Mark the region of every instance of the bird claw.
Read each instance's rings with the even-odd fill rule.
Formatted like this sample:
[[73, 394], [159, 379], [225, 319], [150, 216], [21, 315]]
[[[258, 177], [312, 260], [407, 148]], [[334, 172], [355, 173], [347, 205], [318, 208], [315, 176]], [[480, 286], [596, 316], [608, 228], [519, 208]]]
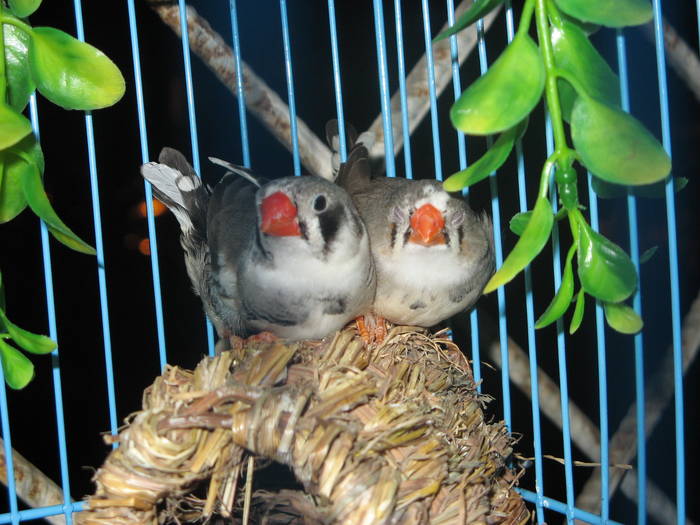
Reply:
[[386, 320], [380, 316], [369, 314], [357, 317], [355, 320], [358, 333], [366, 346], [368, 346], [373, 343], [380, 344], [383, 342], [387, 334], [387, 327]]
[[251, 335], [253, 336], [248, 337], [246, 341], [251, 342], [269, 343], [273, 343], [279, 340], [277, 336], [271, 332], [267, 331], [264, 331], [257, 334]]

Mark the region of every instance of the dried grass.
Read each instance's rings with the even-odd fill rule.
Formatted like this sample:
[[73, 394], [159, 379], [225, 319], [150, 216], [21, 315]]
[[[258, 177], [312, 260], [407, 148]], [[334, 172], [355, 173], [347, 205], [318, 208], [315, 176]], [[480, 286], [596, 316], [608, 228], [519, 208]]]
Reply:
[[[171, 366], [144, 392], [143, 407], [119, 436], [120, 447], [113, 451], [93, 478], [98, 488], [89, 501], [89, 509], [78, 516], [79, 524], [146, 524], [196, 521], [217, 515], [239, 524], [241, 513], [241, 479], [247, 453], [288, 465], [305, 489], [255, 493], [252, 523], [424, 524], [523, 524], [530, 520], [529, 512], [514, 488], [518, 475], [506, 465], [513, 442], [502, 423], [487, 424], [482, 411], [484, 399], [477, 394], [467, 360], [450, 340], [407, 327], [394, 327], [381, 347], [365, 347], [350, 327], [324, 342], [282, 343], [253, 343], [202, 361], [193, 372]], [[210, 480], [205, 498], [194, 498], [190, 493], [203, 480]]]

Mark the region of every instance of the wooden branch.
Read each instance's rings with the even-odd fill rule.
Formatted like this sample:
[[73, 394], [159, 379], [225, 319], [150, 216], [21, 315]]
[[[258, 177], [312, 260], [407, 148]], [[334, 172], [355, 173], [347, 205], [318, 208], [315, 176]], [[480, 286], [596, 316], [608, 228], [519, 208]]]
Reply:
[[[229, 90], [233, 94], [237, 96], [235, 63], [233, 51], [224, 40], [194, 8], [187, 6], [187, 19], [190, 48]], [[286, 103], [244, 62], [243, 67], [243, 84], [247, 109], [288, 149], [292, 150], [289, 109]], [[301, 119], [297, 116], [298, 143], [301, 162], [311, 173], [328, 179], [332, 178], [331, 161], [331, 150], [309, 128]], [[179, 9], [176, 5], [165, 4], [150, 0], [149, 5], [160, 17], [165, 24], [181, 37]]]
[[[409, 130], [409, 134], [413, 133], [425, 117], [430, 108], [427, 61], [425, 53], [406, 76], [406, 84]], [[452, 80], [452, 64], [450, 48], [450, 39], [445, 39], [433, 45], [433, 53], [436, 88], [436, 93], [438, 97]], [[401, 105], [400, 92], [395, 92], [391, 100], [393, 144], [395, 156], [403, 146], [403, 138], [401, 122]], [[472, 52], [478, 41], [475, 27], [458, 32], [456, 36], [458, 44], [458, 59], [460, 66]], [[382, 124], [382, 117], [381, 112], [367, 130], [375, 134], [376, 139], [369, 154], [374, 158], [384, 157], [384, 136]], [[500, 6], [484, 18], [484, 31], [489, 30], [500, 10]], [[455, 11], [455, 18], [459, 17], [467, 8], [471, 6], [471, 2], [462, 1]], [[449, 26], [445, 24], [439, 32], [446, 30]]]
[[[15, 475], [15, 484], [17, 495], [28, 505], [33, 508], [63, 504], [64, 500], [62, 489], [40, 470], [25, 458], [13, 449], [12, 457]], [[7, 487], [7, 465], [4, 447], [4, 441], [0, 438], [0, 481]], [[43, 518], [48, 522], [57, 525], [65, 525], [65, 517], [61, 515], [56, 515]]]
[[[232, 50], [223, 39], [192, 7], [188, 5], [187, 14], [190, 48], [233, 94], [237, 95], [235, 80], [235, 64]], [[292, 149], [288, 105], [243, 61], [243, 78], [247, 109], [288, 149]], [[406, 78], [409, 127], [411, 134], [425, 117], [430, 107], [427, 73], [427, 60], [424, 54]], [[328, 179], [332, 178], [331, 151], [309, 128], [301, 119], [297, 117], [299, 148], [301, 161], [310, 172]], [[436, 90], [438, 97], [449, 83], [452, 77], [449, 39], [433, 45], [436, 85]], [[153, 0], [147, 0], [150, 6], [177, 35], [181, 37], [178, 7]], [[461, 65], [477, 44], [476, 32], [472, 30], [458, 32], [458, 59]], [[369, 129], [376, 137], [371, 153], [373, 158], [384, 157], [384, 139], [380, 113]], [[393, 119], [394, 150], [396, 155], [403, 146], [403, 138], [400, 123], [401, 119], [397, 117]], [[400, 96], [397, 91], [392, 98], [392, 113], [398, 115], [400, 111]], [[496, 9], [484, 19], [485, 31], [491, 26], [500, 9]], [[472, 2], [462, 1], [455, 11], [457, 17], [470, 6]], [[442, 29], [448, 28], [446, 23]]]
[[[669, 63], [673, 69], [686, 84], [688, 88], [692, 91], [698, 101], [700, 101], [700, 58], [677, 32], [673, 26], [664, 20], [663, 26], [664, 30], [664, 43], [666, 54]], [[642, 29], [644, 36], [653, 43], [656, 38], [653, 24], [646, 24]]]
[[[652, 394], [646, 397], [646, 437], [651, 434], [673, 394], [673, 371], [672, 352], [670, 348], [661, 365], [647, 384], [646, 392]], [[572, 440], [591, 460], [599, 461], [600, 436], [597, 426], [569, 399], [570, 424]], [[633, 460], [636, 453], [636, 404], [633, 403], [610, 441], [610, 464], [626, 464]], [[696, 357], [700, 346], [700, 293], [683, 321], [682, 342], [684, 360], [683, 367], [685, 373]], [[538, 368], [538, 376], [541, 410], [558, 428], [562, 428], [560, 392], [556, 384], [545, 372]], [[514, 341], [508, 338], [510, 379], [527, 397], [531, 398], [529, 361], [527, 353]], [[577, 500], [577, 507], [593, 512], [600, 512], [600, 469], [595, 469]], [[668, 508], [675, 508], [663, 492], [651, 480], [647, 480], [648, 513], [663, 522], [669, 517]], [[613, 469], [610, 475], [610, 496], [621, 485], [624, 495], [636, 502], [637, 479], [635, 470], [629, 471]], [[497, 365], [501, 366], [500, 344], [495, 341], [489, 345], [489, 356]]]
[[[648, 438], [658, 423], [674, 395], [673, 364], [673, 348], [669, 347], [654, 374], [646, 384], [645, 415], [645, 436]], [[610, 441], [610, 461], [614, 463], [628, 463], [633, 460], [637, 452], [636, 427], [636, 401], [629, 408], [618, 429]], [[698, 294], [683, 321], [682, 334], [683, 373], [684, 375], [697, 356], [700, 345], [700, 294]], [[600, 469], [595, 469], [578, 498], [579, 505], [586, 510], [597, 511], [600, 506]], [[610, 474], [609, 488], [611, 497], [615, 492], [623, 478], [623, 473], [613, 470]], [[636, 484], [634, 480], [626, 484], [636, 489]], [[651, 508], [651, 497], [649, 504]]]

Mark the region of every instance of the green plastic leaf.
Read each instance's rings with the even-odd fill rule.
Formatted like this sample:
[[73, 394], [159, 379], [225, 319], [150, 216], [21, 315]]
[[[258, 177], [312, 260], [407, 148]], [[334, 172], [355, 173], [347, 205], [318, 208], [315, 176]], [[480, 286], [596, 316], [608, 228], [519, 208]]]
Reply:
[[[511, 219], [509, 223], [509, 227], [512, 232], [519, 236], [523, 233], [532, 215], [533, 211], [527, 211], [525, 212], [520, 212], [514, 215]], [[567, 216], [567, 210], [564, 208], [560, 208], [558, 212], [554, 215], [554, 220], [560, 220]]]
[[546, 244], [552, 228], [554, 217], [551, 209], [551, 205], [546, 197], [539, 197], [536, 203], [529, 221], [523, 233], [501, 267], [491, 278], [484, 289], [484, 293], [488, 293], [505, 284], [511, 280], [533, 260]]
[[563, 12], [560, 13], [561, 19], [573, 24], [580, 28], [586, 35], [591, 35], [595, 33], [602, 27], [598, 24], [589, 23], [570, 16]]
[[29, 51], [30, 66], [39, 91], [49, 100], [66, 109], [92, 110], [113, 105], [123, 96], [125, 89], [125, 81], [117, 66], [99, 50], [57, 29], [48, 27], [35, 27]]
[[[648, 185], [631, 187], [610, 183], [602, 180], [597, 177], [592, 177], [591, 182], [592, 188], [598, 197], [606, 199], [626, 197], [628, 193], [628, 188], [632, 195], [639, 197], [650, 198], [665, 198], [665, 191], [666, 181], [662, 181]], [[684, 177], [673, 177], [674, 192], [677, 193], [684, 189], [688, 183], [688, 179]]]
[[492, 134], [512, 128], [526, 117], [538, 102], [542, 95], [545, 79], [544, 65], [538, 47], [527, 34], [523, 33], [515, 38], [487, 72], [466, 89], [450, 109], [450, 117], [454, 127], [466, 133], [478, 135]]
[[8, 102], [11, 107], [19, 112], [24, 110], [35, 87], [31, 74], [28, 57], [29, 35], [15, 26], [8, 24], [3, 24], [3, 35], [5, 47], [7, 90]]
[[572, 335], [577, 331], [580, 326], [582, 322], [585, 309], [585, 295], [584, 290], [582, 287], [577, 294], [575, 308], [572, 317], [569, 329], [569, 334]]
[[637, 334], [643, 327], [643, 322], [640, 316], [630, 307], [623, 303], [612, 303], [604, 302], [604, 311], [607, 324], [612, 328], [617, 331], [624, 334]]
[[7, 331], [18, 346], [31, 353], [38, 354], [44, 354], [49, 353], [55, 349], [57, 345], [55, 342], [46, 336], [32, 333], [17, 326], [10, 321], [2, 309], [0, 309], [0, 317]]
[[576, 100], [571, 117], [571, 127], [573, 143], [585, 166], [596, 176], [606, 181], [619, 184], [634, 185], [650, 184], [662, 180], [670, 173], [671, 159], [661, 145], [649, 131], [631, 115], [586, 96], [579, 96]]
[[14, 109], [0, 101], [0, 150], [5, 149], [15, 144], [28, 135], [32, 130], [30, 121]]
[[654, 256], [658, 249], [658, 248], [657, 244], [648, 249], [643, 252], [640, 257], [640, 264], [643, 264], [647, 262]]
[[0, 151], [0, 224], [11, 220], [24, 210], [27, 204], [23, 189], [23, 179], [31, 174], [32, 170], [37, 169], [43, 174], [44, 162], [42, 151], [32, 133], [18, 143], [4, 151]]
[[469, 167], [450, 176], [443, 184], [445, 191], [451, 192], [458, 191], [475, 183], [487, 178], [489, 174], [500, 168], [506, 160], [511, 152], [516, 141], [521, 137], [527, 128], [528, 118], [525, 118], [522, 122], [501, 134], [498, 138], [481, 158], [473, 163]]
[[23, 18], [28, 16], [35, 12], [40, 5], [42, 0], [8, 0], [9, 6], [14, 15], [18, 17]]
[[651, 4], [646, 0], [555, 0], [558, 7], [567, 14], [585, 22], [589, 22], [611, 27], [620, 27], [644, 24], [652, 19], [653, 15]]
[[19, 351], [8, 344], [4, 340], [0, 339], [0, 358], [6, 383], [13, 389], [22, 389], [30, 382], [34, 375], [34, 367], [30, 360]]
[[592, 296], [607, 302], [621, 302], [633, 293], [637, 284], [637, 277], [635, 267], [627, 254], [618, 246], [591, 229], [582, 217], [578, 222], [578, 273], [583, 289]]
[[572, 265], [572, 260], [576, 250], [576, 245], [572, 245], [569, 250], [567, 255], [561, 282], [560, 286], [551, 302], [545, 311], [536, 322], [535, 328], [538, 329], [548, 326], [564, 315], [571, 303], [574, 292], [574, 279]]
[[533, 211], [528, 211], [526, 212], [521, 212], [514, 215], [511, 219], [509, 223], [509, 227], [512, 232], [519, 236], [523, 233], [532, 215]]
[[64, 224], [53, 209], [44, 190], [40, 175], [38, 170], [34, 169], [31, 174], [23, 179], [23, 187], [25, 196], [29, 205], [34, 212], [46, 222], [49, 230], [60, 242], [77, 251], [91, 255], [95, 255], [95, 250], [83, 241]]
[[[583, 30], [570, 22], [562, 21], [561, 26], [553, 26], [551, 36], [556, 65], [560, 69], [575, 77], [589, 95], [612, 106], [620, 106], [619, 81], [617, 76], [591, 43]], [[570, 121], [571, 113], [577, 94], [573, 87], [565, 79], [559, 79], [558, 83], [562, 112], [565, 120]]]
[[453, 35], [471, 25], [481, 18], [485, 16], [494, 9], [504, 2], [502, 0], [475, 0], [470, 6], [458, 19], [454, 25], [441, 33], [433, 39], [433, 43], [440, 41]]

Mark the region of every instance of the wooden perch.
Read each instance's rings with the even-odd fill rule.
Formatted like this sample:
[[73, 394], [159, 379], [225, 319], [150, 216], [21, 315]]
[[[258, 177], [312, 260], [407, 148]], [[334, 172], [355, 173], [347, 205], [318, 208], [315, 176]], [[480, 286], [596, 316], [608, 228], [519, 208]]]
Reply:
[[[650, 379], [646, 382], [645, 417], [645, 437], [648, 438], [657, 425], [674, 394], [674, 382], [673, 347], [667, 347], [661, 362]], [[635, 457], [637, 452], [636, 425], [636, 401], [630, 407], [610, 441], [610, 462], [630, 463]], [[683, 321], [681, 336], [681, 348], [683, 359], [683, 374], [685, 374], [697, 356], [700, 345], [700, 294], [698, 294]], [[600, 469], [595, 469], [578, 497], [578, 504], [584, 509], [596, 512], [600, 510]], [[625, 495], [636, 501], [636, 476], [627, 475], [623, 481], [624, 472], [614, 470], [610, 472], [609, 493], [612, 498], [621, 482]], [[662, 498], [667, 499], [661, 490], [658, 496], [650, 495], [649, 508], [650, 514], [652, 510], [652, 501], [658, 501]], [[656, 518], [662, 522], [671, 515], [662, 514]], [[655, 493], [658, 489], [649, 486], [649, 492]]]
[[[15, 450], [13, 450], [12, 455], [15, 476], [15, 486], [18, 497], [31, 507], [43, 507], [64, 504], [64, 498], [62, 489], [40, 470]], [[7, 464], [4, 447], [4, 441], [0, 438], [0, 481], [7, 486]], [[57, 525], [65, 525], [65, 518], [62, 514], [44, 518], [48, 522]]]

